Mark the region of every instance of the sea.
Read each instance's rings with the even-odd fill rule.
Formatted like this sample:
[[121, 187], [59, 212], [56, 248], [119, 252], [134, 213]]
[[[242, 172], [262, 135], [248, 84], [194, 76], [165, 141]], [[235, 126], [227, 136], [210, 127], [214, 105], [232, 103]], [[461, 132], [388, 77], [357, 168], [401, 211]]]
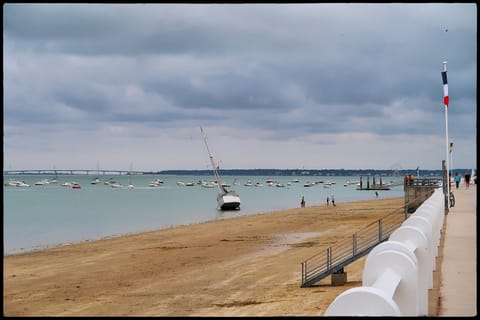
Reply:
[[[221, 180], [238, 193], [241, 199], [240, 209], [233, 211], [218, 211], [216, 198], [219, 189], [201, 187], [199, 181], [212, 181], [214, 177], [187, 175], [101, 175], [97, 184], [91, 183], [94, 176], [88, 175], [24, 175], [4, 175], [4, 212], [3, 216], [4, 234], [4, 256], [65, 245], [131, 234], [242, 216], [258, 214], [300, 207], [301, 198], [305, 197], [306, 207], [326, 204], [326, 198], [334, 196], [336, 204], [360, 200], [375, 200], [377, 196], [373, 190], [357, 190], [356, 182], [360, 181], [360, 176], [224, 176]], [[389, 190], [379, 190], [378, 198], [404, 197], [402, 176], [383, 176], [381, 182], [397, 184]], [[10, 180], [22, 181], [29, 185], [22, 187], [5, 185]], [[104, 183], [112, 179], [124, 187], [115, 188]], [[62, 185], [68, 182], [77, 182], [81, 187], [77, 189]], [[156, 178], [163, 182], [157, 187], [148, 186]], [[42, 185], [35, 184], [46, 179], [50, 182]], [[134, 188], [128, 188], [129, 183], [133, 184]], [[268, 181], [274, 181], [274, 185], [269, 185]], [[363, 186], [367, 182], [363, 176]], [[326, 187], [330, 181], [330, 187]]]

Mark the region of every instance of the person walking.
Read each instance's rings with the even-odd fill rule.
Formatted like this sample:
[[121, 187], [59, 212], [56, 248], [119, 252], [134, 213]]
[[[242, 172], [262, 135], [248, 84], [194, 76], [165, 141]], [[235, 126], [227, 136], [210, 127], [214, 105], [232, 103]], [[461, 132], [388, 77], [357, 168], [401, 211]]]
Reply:
[[330, 200], [328, 196], [327, 196], [326, 200], [327, 204], [327, 206], [329, 206], [329, 202]]
[[377, 191], [375, 191], [375, 195], [377, 199], [379, 195]]
[[469, 172], [467, 171], [464, 178], [465, 178], [465, 181], [466, 189], [469, 189], [470, 181], [471, 176]]
[[301, 203], [301, 208], [304, 208], [305, 206], [305, 201], [304, 196], [302, 196]]
[[461, 177], [457, 171], [454, 178], [454, 180], [456, 185], [456, 189], [460, 188], [459, 187], [459, 184], [461, 180]]
[[336, 206], [335, 203], [334, 195], [331, 196], [331, 201], [333, 206]]

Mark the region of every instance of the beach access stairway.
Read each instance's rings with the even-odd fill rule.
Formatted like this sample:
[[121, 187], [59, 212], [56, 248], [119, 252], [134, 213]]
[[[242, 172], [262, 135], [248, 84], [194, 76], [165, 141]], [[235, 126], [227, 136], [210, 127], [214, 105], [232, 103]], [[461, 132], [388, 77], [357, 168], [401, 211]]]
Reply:
[[[369, 253], [374, 247], [383, 242], [388, 240], [389, 236], [408, 218], [409, 214], [407, 210], [409, 203], [408, 203], [388, 214], [383, 218], [368, 225], [354, 234], [350, 238], [345, 238], [329, 247], [324, 251], [318, 253], [305, 260], [301, 263], [302, 271], [301, 287], [308, 287], [328, 276], [334, 274], [340, 274], [344, 272], [343, 268], [353, 262]], [[419, 203], [423, 203], [433, 192], [433, 187], [430, 192], [426, 193], [415, 199], [411, 199], [412, 202]]]

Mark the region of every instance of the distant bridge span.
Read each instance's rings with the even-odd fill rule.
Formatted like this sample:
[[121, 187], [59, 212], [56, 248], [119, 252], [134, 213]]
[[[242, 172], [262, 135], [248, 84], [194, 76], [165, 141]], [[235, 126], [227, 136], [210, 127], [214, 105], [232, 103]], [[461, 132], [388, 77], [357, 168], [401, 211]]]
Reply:
[[84, 169], [61, 169], [63, 170], [57, 169], [53, 170], [53, 169], [48, 170], [40, 169], [31, 169], [27, 170], [4, 170], [2, 174], [6, 175], [26, 174], [49, 175], [67, 174], [74, 175], [72, 174], [81, 175], [140, 175], [145, 174], [145, 172], [139, 171], [114, 170], [110, 170]]

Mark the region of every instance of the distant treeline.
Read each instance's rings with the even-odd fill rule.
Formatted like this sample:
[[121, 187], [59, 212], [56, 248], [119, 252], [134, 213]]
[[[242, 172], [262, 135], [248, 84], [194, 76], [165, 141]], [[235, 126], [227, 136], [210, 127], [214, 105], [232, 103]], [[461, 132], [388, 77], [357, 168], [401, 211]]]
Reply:
[[[364, 169], [311, 169], [307, 170], [291, 169], [219, 169], [219, 175], [238, 176], [401, 176], [413, 174], [415, 177], [417, 174], [417, 169], [390, 170]], [[150, 172], [144, 172], [147, 174], [172, 175], [194, 175], [198, 176], [205, 175], [212, 175], [212, 170], [162, 170], [164, 171]], [[442, 170], [419, 170], [419, 175], [423, 177], [426, 176], [442, 176]], [[465, 172], [472, 169], [455, 169], [455, 171]]]

